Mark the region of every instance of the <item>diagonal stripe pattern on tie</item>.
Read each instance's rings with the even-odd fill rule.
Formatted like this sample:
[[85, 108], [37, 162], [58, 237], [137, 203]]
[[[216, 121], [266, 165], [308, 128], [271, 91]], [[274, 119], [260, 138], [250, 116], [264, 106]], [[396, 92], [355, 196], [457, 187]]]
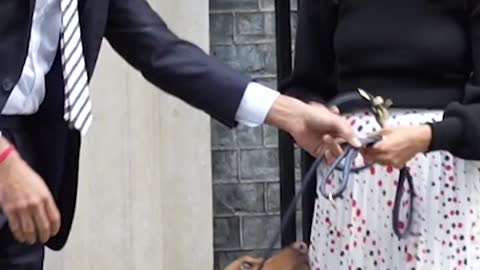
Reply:
[[65, 84], [65, 104], [64, 119], [69, 123], [70, 127], [80, 131], [82, 135], [85, 135], [93, 120], [92, 113], [92, 106], [90, 98], [88, 80], [82, 44], [78, 12], [78, 0], [61, 0], [62, 21], [61, 44], [61, 55], [63, 71], [63, 76]]

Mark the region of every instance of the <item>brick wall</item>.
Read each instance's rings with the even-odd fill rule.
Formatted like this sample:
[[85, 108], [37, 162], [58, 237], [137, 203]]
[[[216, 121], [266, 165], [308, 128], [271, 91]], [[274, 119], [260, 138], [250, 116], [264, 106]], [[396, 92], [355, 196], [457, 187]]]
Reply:
[[[217, 122], [212, 120], [212, 149], [213, 169], [215, 267], [222, 270], [226, 263], [238, 256], [265, 248], [279, 225], [279, 199], [277, 129], [265, 126], [254, 128], [240, 127], [235, 130], [229, 130]], [[274, 0], [210, 0], [210, 22], [211, 54], [235, 68], [249, 74], [259, 82], [276, 89], [276, 70], [274, 8]], [[295, 34], [295, 1], [292, 1], [292, 33]]]

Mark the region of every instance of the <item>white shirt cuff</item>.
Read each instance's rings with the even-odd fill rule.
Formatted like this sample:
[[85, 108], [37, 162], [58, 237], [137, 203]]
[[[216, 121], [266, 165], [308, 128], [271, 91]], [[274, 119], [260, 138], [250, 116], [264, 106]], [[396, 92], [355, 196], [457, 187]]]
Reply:
[[236, 114], [236, 120], [241, 124], [251, 127], [255, 127], [260, 125], [264, 123], [265, 119], [273, 104], [280, 94], [280, 93], [276, 91], [266, 87], [260, 84], [252, 82], [248, 84], [247, 88], [242, 99]]

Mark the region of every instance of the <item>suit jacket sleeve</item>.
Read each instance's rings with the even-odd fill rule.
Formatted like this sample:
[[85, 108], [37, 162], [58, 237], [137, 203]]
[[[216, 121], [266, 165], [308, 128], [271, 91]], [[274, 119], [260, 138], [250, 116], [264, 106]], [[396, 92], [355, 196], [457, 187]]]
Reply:
[[298, 98], [305, 101], [315, 101], [323, 103], [334, 97], [337, 93], [335, 67], [335, 58], [333, 44], [333, 34], [336, 26], [337, 14], [337, 6], [333, 0], [301, 0], [299, 4], [297, 33], [295, 45], [295, 56], [294, 69], [291, 76], [284, 82], [280, 86], [280, 91], [285, 94]]
[[198, 109], [202, 110], [229, 127], [233, 127], [238, 123], [234, 120], [236, 112], [250, 79], [210, 56], [195, 45], [176, 36], [145, 0], [110, 0], [109, 12], [106, 33], [106, 38], [111, 45], [128, 63], [141, 72], [146, 79], [163, 90], [179, 98]]

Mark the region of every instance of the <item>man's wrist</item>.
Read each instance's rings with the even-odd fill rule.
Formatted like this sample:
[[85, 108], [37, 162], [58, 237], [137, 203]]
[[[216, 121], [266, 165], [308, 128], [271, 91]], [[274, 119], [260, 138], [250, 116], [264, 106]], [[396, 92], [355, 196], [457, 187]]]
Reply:
[[5, 167], [5, 163], [8, 163], [11, 158], [18, 155], [15, 148], [5, 137], [1, 136], [0, 137], [0, 169], [4, 167]]
[[0, 135], [0, 152], [2, 152], [8, 148], [11, 144], [5, 137]]
[[300, 129], [304, 126], [305, 110], [308, 105], [299, 100], [284, 95], [280, 95], [275, 101], [267, 115], [266, 119], [266, 123], [270, 125], [274, 126], [287, 132], [291, 134]]

